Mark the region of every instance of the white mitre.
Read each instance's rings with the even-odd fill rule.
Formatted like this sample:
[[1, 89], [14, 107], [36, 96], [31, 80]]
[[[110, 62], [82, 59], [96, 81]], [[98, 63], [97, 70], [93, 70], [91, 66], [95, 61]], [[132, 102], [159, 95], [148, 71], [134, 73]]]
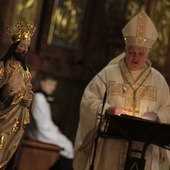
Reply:
[[156, 40], [158, 36], [157, 30], [156, 29], [153, 23], [149, 17], [146, 13], [145, 11], [142, 11], [138, 14], [128, 22], [125, 26], [122, 31], [126, 46], [127, 45], [134, 45], [143, 46], [149, 48], [151, 48], [154, 43]]

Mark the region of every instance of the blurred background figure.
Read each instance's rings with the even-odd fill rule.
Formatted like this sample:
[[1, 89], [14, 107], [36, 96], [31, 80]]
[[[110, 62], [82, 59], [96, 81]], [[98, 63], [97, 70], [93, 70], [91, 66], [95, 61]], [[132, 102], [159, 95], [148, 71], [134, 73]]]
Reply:
[[26, 137], [27, 137], [31, 139], [46, 143], [57, 145], [63, 148], [64, 148], [64, 150], [60, 152], [60, 157], [55, 166], [50, 169], [66, 170], [72, 170], [73, 149], [73, 145], [71, 141], [61, 132], [58, 126], [56, 126], [52, 119], [52, 115], [50, 106], [50, 102], [54, 102], [54, 98], [52, 96], [57, 86], [57, 80], [51, 75], [43, 75], [39, 83], [39, 89], [35, 91], [35, 99], [34, 99], [30, 126], [29, 124], [27, 128]]

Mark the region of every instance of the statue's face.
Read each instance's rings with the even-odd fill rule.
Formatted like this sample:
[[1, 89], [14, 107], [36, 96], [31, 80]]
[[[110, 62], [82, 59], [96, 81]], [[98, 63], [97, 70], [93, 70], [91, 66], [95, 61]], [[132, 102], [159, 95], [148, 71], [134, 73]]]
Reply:
[[25, 61], [26, 56], [29, 50], [30, 45], [30, 41], [25, 39], [26, 40], [21, 40], [17, 46], [14, 52], [14, 55], [17, 60], [21, 61]]
[[21, 40], [17, 47], [16, 48], [15, 52], [18, 54], [22, 55], [20, 56], [24, 55], [25, 56], [28, 52], [30, 45], [30, 41], [26, 39], [25, 40]]

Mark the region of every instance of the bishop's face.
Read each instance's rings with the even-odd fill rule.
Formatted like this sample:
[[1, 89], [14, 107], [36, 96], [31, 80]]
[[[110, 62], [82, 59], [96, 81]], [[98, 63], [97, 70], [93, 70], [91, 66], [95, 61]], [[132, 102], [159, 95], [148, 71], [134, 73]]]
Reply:
[[30, 41], [26, 39], [22, 40], [21, 40], [17, 46], [15, 50], [15, 55], [16, 53], [17, 57], [21, 57], [22, 58], [23, 56], [24, 58], [27, 53], [28, 53], [30, 45]]
[[126, 62], [130, 70], [135, 71], [142, 69], [144, 67], [145, 63], [148, 58], [150, 54], [150, 49], [146, 48], [147, 47], [135, 46], [126, 46], [125, 52], [125, 56]]

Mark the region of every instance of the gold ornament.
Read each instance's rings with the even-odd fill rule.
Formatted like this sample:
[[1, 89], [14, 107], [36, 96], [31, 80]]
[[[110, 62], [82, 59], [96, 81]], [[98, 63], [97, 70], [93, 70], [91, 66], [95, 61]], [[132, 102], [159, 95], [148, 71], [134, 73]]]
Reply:
[[13, 43], [17, 41], [20, 41], [26, 39], [31, 41], [31, 37], [33, 36], [36, 29], [36, 28], [33, 23], [29, 22], [27, 25], [27, 32], [24, 28], [24, 24], [20, 21], [15, 24], [15, 29], [16, 27], [17, 31], [13, 31], [11, 27], [9, 26], [6, 27], [7, 33], [9, 35], [11, 43]]

